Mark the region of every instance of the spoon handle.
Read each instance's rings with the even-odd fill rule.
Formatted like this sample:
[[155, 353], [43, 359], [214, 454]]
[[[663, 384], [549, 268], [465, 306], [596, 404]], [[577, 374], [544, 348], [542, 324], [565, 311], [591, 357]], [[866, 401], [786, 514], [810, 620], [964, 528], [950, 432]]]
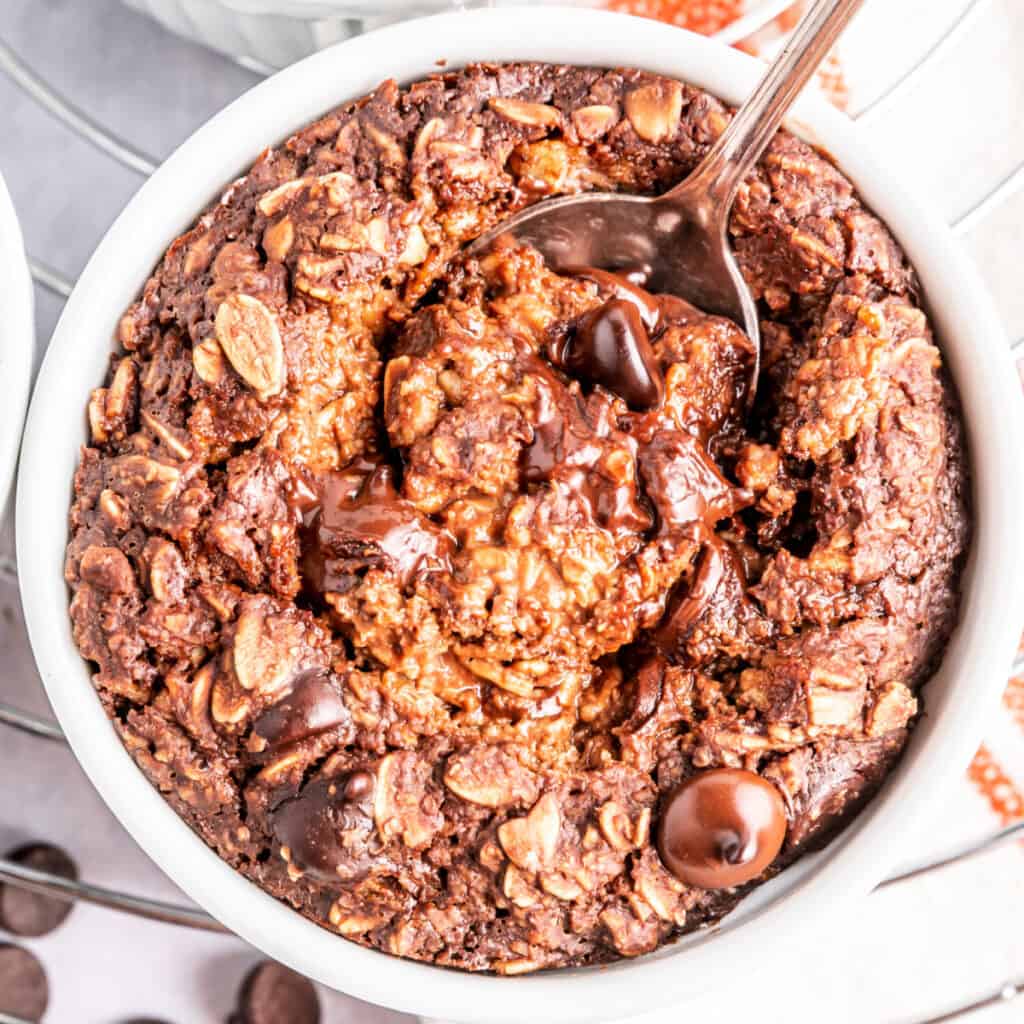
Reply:
[[752, 94], [739, 109], [726, 129], [685, 184], [692, 186], [692, 179], [700, 179], [709, 211], [726, 218], [737, 190], [765, 149], [784, 119], [786, 113], [808, 80], [824, 59], [849, 21], [862, 5], [863, 0], [815, 0]]

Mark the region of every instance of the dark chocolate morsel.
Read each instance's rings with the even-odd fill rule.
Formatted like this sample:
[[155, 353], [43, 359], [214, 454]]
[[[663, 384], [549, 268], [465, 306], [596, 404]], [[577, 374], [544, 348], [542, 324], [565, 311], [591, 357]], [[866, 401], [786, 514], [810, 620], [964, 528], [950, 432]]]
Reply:
[[625, 734], [638, 731], [655, 712], [662, 695], [664, 674], [666, 667], [666, 661], [661, 655], [652, 655], [636, 668], [630, 681], [630, 693], [629, 714], [620, 727], [620, 733]]
[[339, 690], [325, 670], [311, 669], [300, 674], [287, 695], [260, 715], [253, 724], [253, 731], [267, 743], [269, 749], [273, 750], [310, 737], [350, 721], [351, 716]]
[[1, 944], [0, 949], [0, 1012], [31, 1022], [41, 1022], [49, 1001], [49, 988], [46, 973], [39, 960], [28, 949], [12, 944]]
[[601, 386], [623, 398], [631, 409], [640, 410], [651, 408], [659, 404], [664, 392], [664, 383], [658, 362], [636, 303], [616, 297], [585, 315], [568, 341], [564, 357], [565, 369], [575, 376]]
[[344, 795], [346, 799], [356, 801], [363, 799], [372, 793], [374, 786], [373, 776], [367, 771], [358, 771], [350, 775], [344, 787]]
[[[0, 927], [18, 936], [37, 937], [51, 932], [63, 922], [73, 909], [73, 902], [31, 892], [10, 883], [0, 886]], [[6, 859], [28, 868], [74, 881], [78, 878], [77, 866], [63, 850], [46, 843], [32, 843], [20, 847], [6, 854]]]
[[372, 804], [375, 777], [368, 771], [356, 771], [349, 775], [315, 780], [306, 785], [299, 795], [278, 805], [271, 814], [272, 831], [282, 848], [287, 848], [290, 863], [314, 878], [333, 882], [358, 880], [365, 876], [372, 862], [375, 840]]
[[242, 1024], [319, 1024], [321, 1013], [319, 998], [312, 981], [274, 961], [263, 961], [253, 968], [243, 981], [239, 994], [239, 1017]]
[[681, 882], [706, 889], [720, 889], [741, 885], [757, 877], [769, 866], [778, 854], [786, 835], [787, 819], [782, 796], [776, 787], [755, 773], [740, 769], [718, 768], [702, 772], [686, 780], [668, 797], [662, 810], [658, 833], [658, 848], [663, 863]]
[[635, 480], [621, 480], [596, 468], [604, 450], [596, 441], [594, 425], [589, 418], [582, 396], [565, 387], [546, 364], [538, 358], [531, 368], [539, 380], [538, 422], [534, 425], [532, 442], [523, 449], [521, 464], [525, 480], [531, 484], [558, 478], [570, 489], [586, 501], [595, 521], [613, 534], [645, 531], [652, 526], [652, 517], [640, 500]]

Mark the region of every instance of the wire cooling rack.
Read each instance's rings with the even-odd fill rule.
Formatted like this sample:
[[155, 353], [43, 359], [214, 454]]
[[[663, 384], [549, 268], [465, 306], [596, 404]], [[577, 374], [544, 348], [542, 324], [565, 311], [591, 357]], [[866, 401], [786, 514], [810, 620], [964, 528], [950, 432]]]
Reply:
[[[149, 920], [214, 933], [229, 933], [225, 927], [197, 907], [162, 901], [81, 881], [73, 881], [0, 858], [0, 882], [68, 901], [81, 901]], [[0, 69], [44, 110], [108, 157], [144, 179], [159, 166], [160, 160], [108, 129], [48, 84], [44, 71], [29, 66], [0, 35]], [[851, 115], [855, 120], [871, 123], [897, 95], [911, 88], [927, 68], [959, 44], [966, 31], [993, 6], [994, 0], [970, 0], [949, 27], [897, 80]], [[877, 889], [908, 884], [923, 876], [996, 849], [1016, 839], [1024, 839], [1024, 818], [1003, 828], [947, 851], [941, 856], [902, 870], [884, 881]], [[955, 234], [962, 238], [1024, 185], [1024, 162], [970, 203], [950, 224]], [[50, 743], [66, 743], [58, 723], [0, 701], [0, 724]], [[914, 1024], [937, 1024], [960, 1019], [1024, 995], [1024, 974], [983, 997], [935, 1017], [919, 1018]], [[793, 0], [764, 0], [718, 36], [723, 42], [732, 43], [763, 27], [792, 4]], [[73, 280], [29, 253], [29, 267], [37, 286], [65, 300], [74, 288]], [[268, 75], [275, 70], [243, 53], [224, 56], [252, 71]], [[16, 581], [17, 569], [14, 560], [0, 557], [0, 578]], [[16, 1018], [0, 1012], [0, 1024], [29, 1024]], [[1024, 653], [1011, 667], [1014, 674], [1024, 671]], [[1024, 354], [1024, 337], [1014, 340], [1012, 350]]]

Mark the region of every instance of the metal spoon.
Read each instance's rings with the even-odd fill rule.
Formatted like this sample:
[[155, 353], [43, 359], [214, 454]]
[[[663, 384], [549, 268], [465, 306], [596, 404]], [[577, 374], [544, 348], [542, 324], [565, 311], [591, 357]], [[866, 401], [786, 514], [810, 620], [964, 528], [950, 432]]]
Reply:
[[747, 101], [741, 107], [699, 165], [684, 181], [656, 199], [603, 192], [566, 196], [537, 204], [506, 220], [474, 242], [471, 252], [485, 251], [502, 235], [535, 246], [554, 269], [589, 266], [603, 269], [644, 268], [647, 289], [680, 296], [705, 311], [729, 317], [744, 328], [756, 351], [747, 402], [752, 400], [760, 362], [760, 335], [757, 307], [730, 248], [726, 226], [737, 190], [769, 143], [790, 106], [864, 0], [816, 0]]

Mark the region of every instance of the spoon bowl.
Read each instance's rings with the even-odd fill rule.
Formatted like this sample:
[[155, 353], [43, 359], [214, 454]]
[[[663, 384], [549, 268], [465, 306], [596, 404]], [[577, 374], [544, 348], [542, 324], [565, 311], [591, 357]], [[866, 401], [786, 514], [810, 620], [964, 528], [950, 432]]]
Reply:
[[[706, 312], [726, 317], [741, 326], [753, 345], [752, 381], [756, 381], [759, 370], [760, 332], [757, 305], [741, 273], [725, 235], [724, 221], [717, 232], [706, 225], [704, 212], [697, 201], [704, 195], [692, 186], [699, 182], [692, 176], [673, 192], [673, 203], [642, 197], [605, 193], [562, 197], [528, 208], [479, 239], [471, 251], [487, 251], [499, 238], [507, 237], [536, 248], [550, 267], [561, 272], [589, 266], [612, 271], [627, 271], [647, 291], [676, 295]], [[753, 397], [753, 382], [748, 390], [748, 399]], [[691, 198], [694, 202], [679, 202], [680, 197]]]
[[645, 289], [680, 297], [706, 312], [730, 318], [744, 330], [754, 348], [745, 402], [753, 404], [760, 367], [760, 334], [757, 304], [738, 266], [729, 242], [728, 220], [736, 194], [780, 126], [787, 111], [864, 0], [815, 0], [754, 91], [691, 174], [667, 193], [653, 198], [602, 192], [559, 197], [525, 209], [477, 239], [469, 251], [485, 252], [502, 236], [535, 247], [555, 271], [588, 266], [611, 271], [638, 270]]

